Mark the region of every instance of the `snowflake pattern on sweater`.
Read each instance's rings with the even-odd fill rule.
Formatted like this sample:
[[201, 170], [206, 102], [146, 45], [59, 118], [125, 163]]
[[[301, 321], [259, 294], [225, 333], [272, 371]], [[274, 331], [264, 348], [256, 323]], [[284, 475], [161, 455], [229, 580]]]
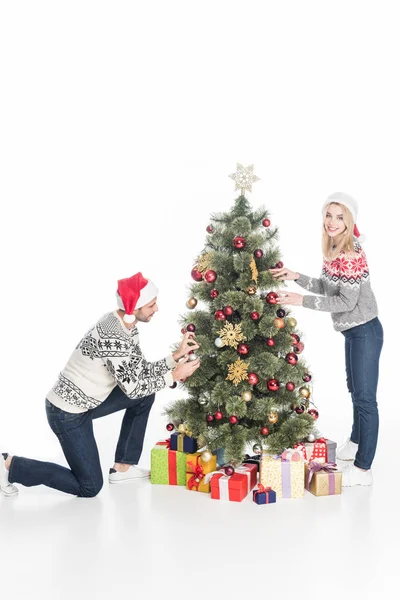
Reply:
[[335, 259], [331, 261], [324, 259], [321, 277], [317, 279], [301, 274], [295, 282], [305, 289], [319, 295], [315, 296], [304, 295], [303, 300], [303, 306], [311, 309], [331, 312], [334, 326], [337, 331], [343, 331], [352, 327], [368, 322], [378, 315], [377, 303], [370, 282], [370, 275], [366, 255], [359, 243], [355, 241], [355, 255], [350, 255], [343, 252]]
[[117, 384], [129, 398], [142, 398], [173, 384], [171, 370], [176, 364], [172, 356], [153, 362], [146, 361], [140, 348], [138, 328], [134, 326], [129, 331], [123, 324], [116, 312], [105, 314], [85, 335], [77, 346], [48, 396], [49, 400], [60, 407], [62, 402], [75, 407], [75, 411], [84, 411], [94, 408], [103, 402]]

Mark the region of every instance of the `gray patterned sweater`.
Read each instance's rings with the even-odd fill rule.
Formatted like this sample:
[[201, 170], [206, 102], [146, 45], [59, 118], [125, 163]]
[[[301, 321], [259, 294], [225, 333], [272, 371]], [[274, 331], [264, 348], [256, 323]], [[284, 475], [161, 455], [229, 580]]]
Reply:
[[47, 397], [51, 403], [67, 412], [80, 413], [96, 407], [102, 403], [117, 384], [129, 398], [140, 398], [151, 394], [173, 384], [172, 370], [177, 364], [171, 355], [164, 359], [150, 363], [144, 358], [139, 343], [139, 335], [137, 326], [127, 329], [116, 311], [104, 315], [85, 335], [72, 354]]
[[371, 287], [369, 270], [365, 253], [358, 242], [355, 242], [355, 256], [348, 255], [343, 252], [333, 261], [324, 260], [321, 277], [317, 279], [301, 274], [296, 281], [299, 285], [309, 291], [321, 295], [315, 296], [307, 295], [303, 296], [303, 306], [311, 309], [331, 312], [334, 328], [338, 331], [343, 331], [370, 321], [378, 315], [377, 303]]

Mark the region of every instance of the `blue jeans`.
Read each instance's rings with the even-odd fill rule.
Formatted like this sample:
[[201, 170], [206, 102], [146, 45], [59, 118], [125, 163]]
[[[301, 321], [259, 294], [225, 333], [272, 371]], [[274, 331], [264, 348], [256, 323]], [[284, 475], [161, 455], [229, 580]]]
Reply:
[[42, 484], [61, 491], [81, 497], [95, 497], [104, 485], [98, 450], [93, 430], [93, 420], [126, 408], [115, 455], [115, 463], [137, 464], [141, 455], [149, 413], [155, 398], [155, 394], [137, 399], [129, 399], [117, 385], [103, 403], [97, 407], [84, 413], [68, 413], [56, 407], [46, 400], [46, 411], [49, 424], [59, 441], [70, 469], [54, 463], [45, 462], [14, 456], [11, 463], [8, 479], [12, 483], [19, 483], [28, 487]]
[[346, 365], [347, 385], [352, 398], [353, 406], [353, 426], [350, 438], [354, 443], [358, 444], [358, 450], [354, 463], [357, 467], [367, 470], [372, 466], [377, 444], [379, 424], [379, 418], [376, 397], [379, 373], [379, 359], [383, 344], [383, 329], [378, 317], [362, 325], [357, 326], [342, 332], [345, 338]]

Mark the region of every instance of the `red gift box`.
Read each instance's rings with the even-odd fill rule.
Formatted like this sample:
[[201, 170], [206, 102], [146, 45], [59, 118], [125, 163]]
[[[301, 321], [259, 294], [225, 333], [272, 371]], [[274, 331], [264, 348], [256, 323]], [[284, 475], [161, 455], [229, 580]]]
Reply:
[[255, 486], [257, 481], [257, 474], [258, 470], [257, 465], [244, 463], [241, 467], [238, 468], [232, 476], [228, 476], [223, 473], [217, 473], [212, 476], [211, 481], [211, 498], [237, 502], [241, 502]]

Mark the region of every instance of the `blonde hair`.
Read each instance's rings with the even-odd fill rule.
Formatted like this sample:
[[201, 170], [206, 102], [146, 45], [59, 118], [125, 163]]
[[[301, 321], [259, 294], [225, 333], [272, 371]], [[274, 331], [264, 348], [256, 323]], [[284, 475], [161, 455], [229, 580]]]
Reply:
[[[347, 207], [337, 202], [332, 202], [326, 206], [323, 216], [322, 239], [322, 250], [324, 258], [329, 261], [336, 259], [341, 252], [352, 254], [355, 254], [354, 242], [353, 240], [354, 222], [352, 214]], [[342, 210], [343, 220], [345, 227], [344, 232], [337, 236], [333, 245], [332, 239], [327, 233], [324, 225], [326, 217], [326, 213], [329, 211], [329, 207], [333, 204], [339, 206]]]

